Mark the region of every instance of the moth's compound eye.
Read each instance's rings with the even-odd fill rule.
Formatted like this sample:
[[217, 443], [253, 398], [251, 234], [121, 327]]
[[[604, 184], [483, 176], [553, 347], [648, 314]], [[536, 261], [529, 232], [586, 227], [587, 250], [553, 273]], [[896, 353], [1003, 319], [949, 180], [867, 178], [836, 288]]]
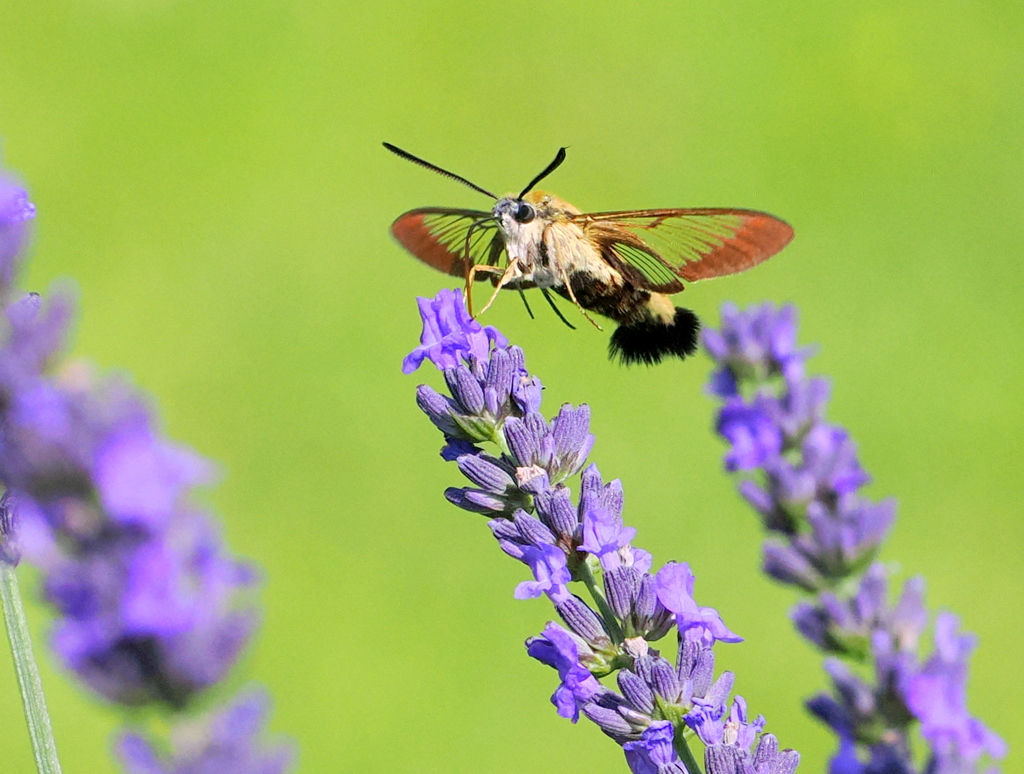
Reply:
[[527, 223], [533, 220], [536, 214], [534, 208], [530, 205], [524, 202], [521, 202], [518, 207], [515, 214], [515, 219], [520, 223]]

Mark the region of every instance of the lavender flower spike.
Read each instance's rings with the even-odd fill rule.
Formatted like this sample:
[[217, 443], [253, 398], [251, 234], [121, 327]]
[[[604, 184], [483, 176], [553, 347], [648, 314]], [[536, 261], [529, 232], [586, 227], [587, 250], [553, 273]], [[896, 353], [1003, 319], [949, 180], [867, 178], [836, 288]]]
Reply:
[[[621, 746], [633, 774], [699, 774], [699, 764], [689, 746], [694, 740], [688, 724], [699, 715], [702, 728], [718, 730], [702, 737], [710, 774], [791, 774], [800, 756], [790, 750], [780, 753], [774, 737], [762, 734], [756, 753], [749, 752], [764, 724], [763, 717], [747, 725], [741, 698], [724, 724], [725, 701], [735, 678], [727, 671], [714, 681], [714, 644], [740, 642], [713, 608], [699, 606], [693, 596], [694, 579], [687, 564], [668, 563], [654, 575], [651, 554], [632, 544], [637, 530], [623, 523], [624, 497], [620, 481], [603, 482], [596, 465], [583, 466], [593, 446], [589, 406], [563, 406], [552, 422], [540, 414], [540, 381], [527, 372], [522, 351], [507, 345], [499, 333], [487, 334], [463, 312], [459, 294], [444, 290], [434, 301], [419, 300], [425, 331], [422, 345], [410, 358], [430, 358], [443, 370], [448, 396], [421, 385], [416, 402], [445, 437], [442, 458], [455, 462], [474, 487], [449, 488], [444, 495], [461, 509], [488, 514], [488, 526], [502, 552], [529, 567], [532, 577], [515, 587], [517, 600], [547, 596], [565, 626], [550, 621], [541, 634], [526, 641], [528, 655], [558, 672], [559, 684], [551, 698], [560, 716], [575, 722], [583, 715]], [[679, 652], [675, 665], [663, 657], [652, 645], [675, 629]], [[573, 581], [585, 586], [591, 603], [569, 591]], [[604, 686], [597, 678], [615, 674], [620, 693]], [[580, 474], [579, 496], [574, 503], [567, 481]]]
[[[925, 661], [919, 653], [920, 634], [928, 622], [921, 579], [908, 580], [896, 605], [888, 604], [886, 567], [873, 561], [896, 515], [893, 500], [875, 504], [858, 493], [867, 480], [848, 432], [824, 419], [829, 387], [824, 380], [804, 376], [810, 350], [796, 347], [796, 309], [767, 304], [742, 312], [731, 306], [723, 307], [721, 330], [705, 329], [704, 346], [717, 365], [708, 390], [723, 401], [715, 428], [730, 445], [723, 464], [729, 472], [744, 471], [739, 493], [753, 506], [769, 536], [763, 550], [765, 573], [814, 596], [796, 606], [791, 615], [799, 631], [818, 648], [834, 657], [825, 662], [835, 691], [808, 700], [808, 708], [836, 732], [840, 743], [831, 765], [836, 774], [866, 774], [883, 771], [937, 774], [989, 772], [988, 760], [1004, 757], [1006, 745], [966, 709], [967, 658], [974, 645], [973, 638], [956, 634], [956, 619], [948, 613], [937, 617], [934, 654]], [[910, 741], [915, 722], [930, 748], [927, 761], [915, 762]], [[875, 680], [865, 681], [841, 659], [871, 666]]]
[[[194, 489], [214, 479], [214, 467], [196, 453], [165, 438], [148, 400], [123, 377], [100, 376], [82, 363], [64, 367], [56, 377], [49, 368], [65, 344], [74, 307], [69, 295], [57, 295], [46, 302], [37, 294], [19, 295], [11, 289], [27, 239], [26, 222], [35, 212], [22, 190], [0, 174], [0, 334], [0, 485], [3, 489], [0, 553], [7, 562], [22, 558], [41, 569], [45, 599], [58, 611], [50, 641], [65, 667], [105, 700], [127, 706], [152, 704], [178, 711], [227, 675], [259, 621], [253, 595], [259, 579], [253, 567], [229, 555], [214, 520], [194, 502]], [[246, 699], [213, 725], [212, 732], [221, 760], [214, 767], [199, 761], [164, 765], [144, 754], [141, 740], [126, 742], [130, 764], [139, 772], [256, 771], [277, 774], [287, 765], [281, 753], [242, 756], [262, 715], [262, 699]], [[223, 761], [227, 752], [236, 769]]]
[[16, 492], [14, 511], [24, 558], [43, 568], [45, 596], [61, 615], [53, 634], [53, 646], [68, 668], [76, 672], [91, 688], [109, 700], [128, 705], [157, 702], [181, 708], [199, 692], [223, 678], [254, 630], [258, 619], [250, 598], [258, 580], [251, 567], [226, 555], [218, 532], [210, 518], [187, 503], [191, 487], [209, 477], [209, 466], [195, 455], [169, 444], [154, 431], [147, 407], [118, 379], [92, 384], [84, 380], [74, 391], [41, 378], [36, 386], [15, 395], [7, 413], [6, 443], [0, 450], [0, 478]]

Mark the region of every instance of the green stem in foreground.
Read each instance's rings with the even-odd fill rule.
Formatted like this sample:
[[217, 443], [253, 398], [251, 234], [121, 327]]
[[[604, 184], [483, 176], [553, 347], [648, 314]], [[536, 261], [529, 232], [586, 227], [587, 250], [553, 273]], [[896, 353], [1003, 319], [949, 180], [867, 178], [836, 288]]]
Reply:
[[28, 729], [39, 774], [60, 774], [61, 770], [39, 674], [35, 660], [14, 566], [0, 559], [0, 589], [5, 623], [23, 703]]
[[690, 749], [683, 732], [680, 732], [675, 734], [675, 748], [687, 771], [696, 774], [701, 774], [702, 770]]

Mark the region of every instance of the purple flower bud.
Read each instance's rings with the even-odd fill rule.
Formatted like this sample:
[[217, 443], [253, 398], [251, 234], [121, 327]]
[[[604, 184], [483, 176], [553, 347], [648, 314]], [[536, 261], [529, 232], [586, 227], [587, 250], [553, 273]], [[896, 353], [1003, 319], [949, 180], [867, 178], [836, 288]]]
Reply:
[[650, 715], [654, 713], [654, 693], [648, 683], [637, 674], [629, 670], [621, 670], [616, 677], [620, 689], [625, 698], [640, 712]]
[[555, 489], [548, 489], [535, 494], [535, 505], [540, 518], [559, 538], [567, 543], [572, 543], [575, 539], [579, 526], [579, 522], [576, 508], [572, 503], [568, 492], [563, 486]]
[[39, 376], [47, 369], [51, 361], [65, 348], [75, 309], [74, 293], [67, 289], [54, 292], [44, 304], [39, 294], [30, 293], [7, 306], [5, 313], [8, 322], [7, 337], [0, 350], [0, 404], [12, 404], [19, 392], [29, 391], [36, 387]]
[[632, 617], [633, 605], [640, 588], [642, 574], [638, 571], [631, 567], [618, 567], [604, 573], [604, 589], [609, 606], [618, 619], [625, 621], [630, 621]]
[[462, 455], [476, 455], [481, 453], [481, 449], [474, 444], [463, 439], [451, 437], [447, 437], [445, 445], [442, 448], [440, 454], [443, 460], [450, 462], [455, 461]]
[[729, 671], [725, 671], [719, 677], [710, 687], [702, 700], [702, 705], [711, 712], [713, 717], [717, 718], [721, 718], [724, 713], [726, 701], [733, 687], [735, 681], [735, 677], [733, 673]]
[[[887, 585], [885, 569], [882, 565], [874, 564], [865, 573], [858, 591], [852, 602], [850, 620], [851, 625], [853, 619], [873, 625], [881, 622], [886, 612], [887, 592]], [[845, 623], [841, 617], [846, 611], [841, 609], [841, 604], [835, 595], [829, 594], [827, 598], [823, 594], [823, 603], [841, 623]]]
[[853, 739], [856, 723], [852, 716], [850, 709], [841, 704], [833, 698], [825, 694], [820, 694], [806, 701], [805, 705], [809, 711], [837, 732], [841, 739]]
[[713, 745], [706, 748], [705, 755], [705, 767], [707, 774], [744, 774], [752, 770], [748, 760], [749, 754], [737, 747], [725, 745]]
[[607, 734], [616, 739], [630, 735], [634, 733], [634, 726], [616, 709], [608, 708], [595, 703], [590, 703], [581, 705], [581, 710], [586, 717], [593, 722]]
[[606, 647], [610, 641], [609, 637], [600, 618], [585, 602], [575, 595], [570, 595], [555, 604], [556, 611], [572, 632], [586, 641], [592, 646]]
[[482, 387], [485, 399], [485, 408], [493, 416], [498, 416], [502, 408], [508, 401], [513, 388], [513, 380], [516, 373], [511, 356], [506, 349], [498, 348], [492, 353]]
[[712, 649], [704, 643], [690, 640], [681, 640], [678, 654], [676, 670], [681, 683], [690, 683], [692, 687], [691, 694], [696, 697], [705, 698], [711, 686], [714, 672], [714, 654]]
[[451, 503], [465, 510], [490, 516], [497, 514], [510, 514], [519, 506], [491, 493], [476, 489], [448, 487], [443, 494]]
[[575, 408], [568, 404], [564, 404], [552, 424], [551, 434], [554, 444], [554, 454], [556, 469], [552, 477], [556, 481], [575, 474], [582, 468], [594, 442], [594, 437], [589, 432], [590, 410], [586, 403]]
[[443, 494], [451, 503], [463, 509], [487, 515], [491, 515], [495, 513], [501, 513], [507, 510], [507, 503], [501, 499], [481, 490], [466, 488], [448, 487]]
[[763, 548], [762, 572], [784, 583], [796, 585], [805, 590], [813, 593], [823, 587], [824, 581], [821, 575], [802, 553], [791, 546], [787, 546], [775, 541], [765, 541]]
[[584, 513], [593, 509], [601, 509], [607, 514], [609, 519], [621, 520], [622, 516], [624, 497], [621, 482], [616, 479], [604, 486], [596, 465], [592, 464], [585, 469], [581, 477], [580, 512]]
[[651, 686], [657, 696], [663, 701], [670, 704], [675, 704], [679, 702], [682, 688], [672, 665], [665, 658], [653, 657], [651, 668]]
[[856, 456], [856, 450], [846, 431], [838, 427], [819, 424], [808, 433], [803, 444], [803, 454], [806, 467], [815, 477], [819, 483], [819, 487], [842, 494], [854, 491], [869, 481], [870, 477], [861, 469]]
[[513, 519], [519, 533], [522, 543], [535, 546], [555, 545], [556, 541], [555, 537], [542, 522], [520, 509], [515, 512]]
[[892, 613], [890, 627], [901, 649], [910, 652], [916, 651], [920, 635], [928, 623], [928, 613], [924, 606], [924, 578], [916, 577], [907, 580], [898, 604]]
[[825, 660], [825, 669], [832, 680], [837, 693], [842, 699], [844, 704], [857, 716], [869, 717], [875, 710], [875, 696], [870, 686], [858, 676], [843, 662], [833, 658]]
[[753, 764], [756, 771], [768, 774], [794, 774], [800, 759], [799, 753], [791, 749], [780, 750], [777, 739], [773, 734], [761, 734], [753, 759]]
[[[656, 591], [655, 578], [635, 564], [632, 569], [642, 572], [639, 586], [633, 604], [633, 610], [638, 622], [646, 628], [659, 625], [659, 621], [653, 619], [663, 617], [658, 615], [659, 609]], [[651, 637], [656, 641], [660, 637]], [[666, 612], [663, 608], [661, 612]]]
[[470, 370], [463, 363], [454, 367], [445, 369], [444, 374], [447, 385], [456, 403], [458, 412], [469, 415], [479, 415], [483, 413], [485, 404], [483, 388]]
[[512, 520], [503, 518], [497, 518], [488, 522], [488, 525], [496, 539], [518, 541], [521, 539], [520, 533], [518, 528]]
[[453, 436], [459, 438], [465, 438], [463, 431], [454, 420], [451, 413], [453, 403], [450, 398], [444, 397], [428, 386], [422, 384], [417, 388], [416, 401], [418, 406], [428, 417], [433, 424], [447, 436]]
[[524, 370], [520, 370], [513, 378], [512, 395], [520, 411], [524, 414], [539, 412], [543, 388], [541, 382], [537, 377], [528, 375]]
[[[792, 750], [778, 751], [778, 744], [773, 735], [765, 734], [760, 737], [757, 749], [752, 756], [746, 748], [729, 745], [715, 745], [707, 748], [705, 754], [705, 767], [708, 774], [794, 774], [800, 759], [799, 753]], [[833, 770], [830, 774], [839, 774]]]
[[731, 398], [720, 411], [717, 426], [717, 432], [733, 444], [725, 459], [725, 466], [728, 471], [749, 470], [764, 466], [767, 461], [777, 456], [781, 452], [783, 439], [780, 430], [769, 418], [755, 408], [746, 405], [738, 398]]
[[780, 510], [778, 504], [769, 492], [751, 480], [744, 480], [739, 483], [737, 488], [742, 497], [755, 509], [761, 517], [766, 529], [791, 533], [795, 532], [793, 521], [789, 516]]
[[518, 467], [538, 466], [544, 468], [550, 462], [553, 444], [548, 435], [548, 425], [539, 413], [530, 413], [521, 418], [511, 417], [505, 423], [503, 429], [507, 444]]
[[829, 627], [832, 620], [825, 610], [805, 602], [801, 602], [792, 610], [790, 615], [798, 631], [807, 639], [823, 650], [833, 652], [842, 652], [842, 645], [833, 639]]
[[5, 295], [9, 290], [18, 271], [21, 257], [29, 235], [29, 221], [35, 217], [35, 206], [29, 202], [27, 192], [13, 181], [8, 174], [0, 172], [0, 294]]
[[457, 463], [461, 472], [473, 483], [484, 490], [497, 495], [502, 495], [515, 486], [514, 470], [500, 460], [484, 453], [480, 453], [463, 455], [457, 458]]
[[519, 561], [525, 562], [525, 546], [517, 542], [503, 539], [499, 539], [499, 548], [507, 555]]

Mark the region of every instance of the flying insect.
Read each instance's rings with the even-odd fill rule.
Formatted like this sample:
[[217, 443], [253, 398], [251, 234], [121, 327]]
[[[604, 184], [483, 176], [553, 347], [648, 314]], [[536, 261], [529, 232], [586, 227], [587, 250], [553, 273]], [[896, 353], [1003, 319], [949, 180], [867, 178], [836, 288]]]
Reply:
[[685, 289], [683, 284], [745, 271], [776, 254], [793, 239], [793, 229], [785, 222], [762, 211], [728, 208], [684, 208], [585, 213], [559, 197], [533, 188], [565, 161], [565, 148], [519, 193], [499, 197], [461, 177], [386, 142], [387, 150], [495, 199], [494, 207], [489, 211], [430, 207], [414, 209], [398, 217], [391, 226], [392, 236], [416, 258], [441, 271], [464, 280], [469, 311], [473, 314], [473, 284], [487, 278], [495, 288], [480, 313], [487, 310], [501, 289], [524, 290], [537, 287], [562, 321], [572, 327], [550, 297], [551, 290], [575, 305], [590, 322], [600, 329], [591, 312], [619, 323], [609, 342], [609, 356], [625, 363], [656, 364], [669, 355], [684, 358], [696, 352], [700, 323], [693, 311], [675, 306], [669, 296]]

